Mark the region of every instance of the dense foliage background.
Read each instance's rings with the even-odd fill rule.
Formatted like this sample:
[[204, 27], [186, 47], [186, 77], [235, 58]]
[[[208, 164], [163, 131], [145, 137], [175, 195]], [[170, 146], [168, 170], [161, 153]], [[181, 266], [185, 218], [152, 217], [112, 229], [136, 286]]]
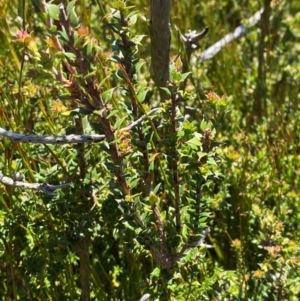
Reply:
[[[113, 140], [86, 144], [49, 145], [14, 142], [1, 136], [0, 173], [10, 176], [15, 172], [22, 172], [25, 182], [73, 183], [71, 187], [61, 190], [54, 196], [1, 184], [0, 227], [0, 300], [140, 300], [216, 300], [300, 300], [299, 167], [300, 35], [300, 2], [295, 0], [271, 1], [173, 1], [171, 13], [171, 68], [172, 86], [160, 93], [153, 83], [149, 71], [151, 50], [148, 23], [150, 7], [148, 1], [65, 1], [67, 19], [75, 33], [73, 41], [59, 16], [59, 0], [43, 5], [39, 0], [25, 1], [10, 0], [0, 2], [0, 127], [14, 132], [39, 135], [94, 134], [107, 133], [106, 122], [114, 126]], [[262, 20], [241, 38], [229, 44], [210, 60], [200, 63], [200, 53], [244, 22], [261, 8], [265, 8]], [[189, 68], [192, 73], [187, 82], [180, 71], [184, 63], [185, 51], [180, 35], [192, 30], [199, 32], [209, 26], [209, 32], [192, 55]], [[168, 267], [162, 258], [164, 238], [174, 261]], [[123, 128], [145, 115], [144, 122], [129, 130]], [[118, 149], [122, 162], [110, 151], [114, 146]], [[54, 41], [59, 41], [65, 50], [60, 51]], [[162, 251], [155, 258], [153, 249]], [[97, 107], [97, 102], [104, 104], [105, 109]], [[159, 108], [153, 114], [150, 108]], [[175, 96], [181, 99], [176, 104]]]

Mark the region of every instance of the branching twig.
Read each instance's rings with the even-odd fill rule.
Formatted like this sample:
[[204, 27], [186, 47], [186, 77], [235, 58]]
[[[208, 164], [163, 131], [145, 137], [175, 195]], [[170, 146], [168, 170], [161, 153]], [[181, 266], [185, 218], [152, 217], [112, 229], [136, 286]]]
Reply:
[[[105, 135], [96, 134], [92, 135], [67, 135], [63, 136], [49, 135], [50, 136], [44, 135], [41, 136], [37, 135], [28, 135], [11, 132], [4, 129], [0, 127], [0, 136], [3, 136], [9, 138], [15, 142], [29, 143], [48, 144], [65, 144], [86, 143], [90, 143], [103, 141], [105, 139]], [[121, 129], [121, 131], [129, 131], [135, 127], [148, 117], [144, 115], [138, 119], [127, 126]], [[150, 115], [159, 110], [159, 108], [154, 108], [146, 114]]]
[[[198, 33], [195, 31], [190, 31], [186, 34], [182, 35], [181, 33], [181, 38], [185, 44], [186, 56], [187, 54], [188, 62], [192, 53], [192, 52], [199, 48], [199, 46], [198, 44], [200, 40], [204, 38], [207, 34], [209, 30], [209, 29], [207, 26], [204, 30], [199, 33]], [[187, 71], [182, 71], [185, 72]]]
[[[105, 139], [105, 135], [78, 135], [56, 136], [53, 135], [49, 136], [27, 135], [11, 132], [0, 128], [0, 136], [4, 136], [9, 138], [15, 142], [31, 143], [52, 144], [84, 143], [87, 143], [103, 141]], [[45, 183], [28, 183], [20, 181], [15, 180], [6, 176], [0, 174], [0, 182], [7, 185], [35, 190], [39, 190], [49, 195], [57, 195], [55, 190], [67, 187], [71, 185], [71, 183], [60, 184], [56, 185], [52, 185]], [[129, 131], [135, 127], [148, 117], [144, 115], [126, 127], [122, 128], [121, 131]], [[151, 110], [148, 114], [148, 116], [159, 110], [159, 107]]]
[[99, 134], [91, 135], [74, 135], [58, 136], [52, 135], [48, 136], [44, 135], [43, 136], [35, 135], [28, 135], [20, 134], [5, 130], [2, 128], [0, 128], [0, 136], [8, 137], [9, 138], [15, 142], [29, 143], [48, 144], [66, 144], [83, 143], [87, 143], [103, 141], [105, 139], [105, 135], [97, 135]]
[[262, 14], [264, 9], [260, 9], [259, 11], [255, 13], [252, 17], [249, 18], [246, 25], [242, 24], [235, 29], [234, 32], [228, 34], [223, 38], [207, 49], [203, 52], [199, 58], [196, 58], [192, 59], [192, 63], [194, 63], [198, 60], [201, 62], [211, 59], [213, 57], [223, 48], [229, 43], [234, 40], [239, 38], [245, 33], [248, 28], [252, 27], [258, 23], [261, 19]]
[[[205, 28], [202, 32], [198, 33], [195, 31], [190, 31], [184, 35], [180, 34], [180, 36], [185, 45], [185, 56], [182, 57], [183, 64], [182, 71], [184, 73], [189, 71], [190, 60], [193, 65], [198, 61], [201, 62], [208, 60], [214, 57], [218, 53], [229, 43], [236, 39], [240, 38], [246, 31], [246, 30], [255, 25], [261, 20], [264, 9], [261, 9], [257, 12], [247, 20], [247, 24], [242, 24], [239, 26], [232, 32], [228, 34], [223, 38], [201, 53], [200, 57], [193, 57], [191, 60], [191, 54], [199, 48], [198, 43], [208, 32], [208, 28]], [[184, 90], [187, 82], [187, 77], [181, 85], [180, 89]]]
[[[219, 52], [229, 43], [236, 39], [240, 38], [246, 31], [248, 29], [254, 26], [261, 20], [264, 9], [262, 8], [247, 20], [247, 24], [242, 24], [237, 27], [234, 31], [228, 34], [220, 40], [207, 49], [201, 53], [200, 57], [191, 59], [193, 64], [198, 60], [201, 62], [208, 60], [212, 58]], [[208, 33], [208, 28], [205, 28], [202, 32], [198, 33], [195, 31], [190, 31], [184, 35], [180, 34], [181, 38], [185, 44], [185, 48], [188, 59], [187, 61], [188, 63], [192, 52], [198, 49], [197, 43]], [[186, 68], [183, 72], [187, 72]]]
[[140, 118], [133, 122], [129, 125], [128, 126], [123, 128], [121, 131], [128, 131], [135, 127], [139, 124], [149, 116], [158, 111], [159, 109], [160, 108], [155, 108], [151, 110], [146, 114], [148, 115], [144, 115], [140, 117]]
[[47, 183], [29, 183], [18, 181], [16, 181], [9, 177], [0, 174], [0, 182], [7, 185], [16, 187], [20, 187], [24, 189], [28, 188], [29, 189], [35, 190], [39, 190], [45, 193], [46, 194], [55, 196], [58, 193], [54, 191], [62, 188], [65, 188], [71, 185], [73, 183], [67, 183], [55, 185], [51, 185]]

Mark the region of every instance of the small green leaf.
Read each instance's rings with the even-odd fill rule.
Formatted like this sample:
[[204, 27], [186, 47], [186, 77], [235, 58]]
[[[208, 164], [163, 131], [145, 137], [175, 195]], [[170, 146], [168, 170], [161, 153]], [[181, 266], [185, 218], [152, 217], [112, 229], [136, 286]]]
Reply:
[[157, 203], [158, 201], [159, 203], [159, 197], [152, 192], [150, 192], [149, 201], [150, 204], [152, 205]]
[[67, 52], [63, 52], [63, 55], [69, 59], [71, 61], [75, 61], [76, 57], [73, 53]]
[[159, 88], [166, 92], [169, 97], [171, 97], [171, 93], [169, 88], [163, 87], [161, 87]]
[[208, 157], [208, 158], [206, 163], [210, 165], [214, 165], [217, 166], [217, 164], [213, 157]]
[[107, 117], [109, 120], [109, 118], [114, 116], [118, 114], [120, 112], [118, 110], [114, 110], [112, 111], [111, 111]]
[[210, 121], [207, 121], [203, 119], [200, 125], [201, 130], [204, 131], [211, 128], [212, 126], [212, 125]]
[[122, 10], [126, 8], [126, 4], [122, 1], [116, 1], [112, 3], [111, 6], [116, 9], [118, 10]]
[[98, 92], [99, 90], [107, 81], [107, 80], [111, 78], [111, 73], [109, 72], [108, 76], [104, 77], [101, 81], [98, 86]]
[[187, 73], [182, 73], [181, 76], [181, 81], [183, 81], [192, 73], [190, 72], [185, 72]]
[[128, 222], [126, 221], [125, 220], [124, 225], [125, 227], [133, 231], [136, 229]]
[[72, 0], [74, 1], [69, 2], [67, 6], [67, 12], [71, 25], [75, 27], [79, 25], [79, 20], [77, 15], [75, 11], [75, 5], [77, 0]]
[[140, 59], [135, 65], [135, 69], [137, 73], [146, 62], [145, 61], [145, 60]]
[[50, 25], [52, 26], [48, 28], [50, 29], [48, 29], [50, 33], [55, 33], [57, 30], [57, 26], [55, 25]]
[[[129, 25], [134, 25], [136, 22], [138, 18], [138, 15], [139, 11], [133, 11], [129, 13], [126, 18], [127, 18], [128, 21], [129, 19]], [[129, 7], [125, 8], [128, 10]]]
[[115, 130], [116, 129], [120, 129], [124, 121], [125, 120], [129, 117], [126, 116], [125, 117], [118, 119], [117, 120], [115, 124], [114, 125]]
[[69, 40], [69, 38], [66, 32], [64, 26], [61, 31], [57, 31], [55, 34], [59, 36], [63, 41], [68, 42]]
[[183, 238], [186, 239], [188, 238], [188, 231], [189, 233], [188, 229], [189, 230], [187, 226], [184, 224], [182, 228], [182, 232], [181, 233]]
[[85, 50], [86, 50], [85, 52], [88, 57], [94, 56], [93, 55], [93, 43], [90, 41], [88, 41], [84, 44], [86, 44]]
[[104, 109], [99, 109], [101, 110], [97, 110], [93, 111], [93, 114], [95, 114], [99, 116], [102, 116], [104, 111], [106, 110]]
[[113, 93], [115, 89], [116, 88], [112, 88], [110, 89], [109, 89], [105, 91], [101, 94], [101, 96], [105, 102], [110, 102], [112, 98]]
[[49, 14], [51, 18], [55, 20], [59, 20], [59, 17], [60, 11], [58, 6], [53, 4], [47, 3], [46, 6], [47, 4], [47, 9]]
[[155, 192], [155, 195], [158, 191], [162, 183], [158, 183], [160, 184], [156, 185], [156, 187], [152, 190], [154, 194]]
[[138, 45], [143, 45], [141, 43], [142, 39], [147, 35], [138, 35], [134, 37], [130, 40], [135, 44]]
[[[132, 11], [127, 15], [127, 19], [129, 19], [138, 14], [140, 12], [137, 10], [133, 11]], [[127, 9], [134, 8], [134, 6], [129, 7], [128, 5]]]
[[147, 88], [142, 88], [144, 89], [140, 89], [137, 93], [137, 96], [138, 100], [140, 103], [144, 101], [148, 91]]
[[188, 144], [192, 146], [194, 145], [197, 146], [202, 146], [202, 142], [196, 137], [193, 138], [186, 142]]
[[179, 83], [184, 81], [188, 76], [191, 72], [183, 73], [181, 74], [180, 72], [173, 70], [173, 72], [171, 72], [171, 76], [174, 82], [175, 82]]
[[199, 152], [197, 152], [198, 160], [201, 160], [202, 158], [207, 156], [207, 153]]
[[151, 278], [156, 277], [158, 278], [159, 277], [161, 272], [160, 267], [159, 269], [158, 267], [154, 269], [150, 275], [151, 275]]
[[95, 71], [93, 71], [84, 76], [84, 78], [85, 80], [90, 78], [96, 75], [97, 72]]

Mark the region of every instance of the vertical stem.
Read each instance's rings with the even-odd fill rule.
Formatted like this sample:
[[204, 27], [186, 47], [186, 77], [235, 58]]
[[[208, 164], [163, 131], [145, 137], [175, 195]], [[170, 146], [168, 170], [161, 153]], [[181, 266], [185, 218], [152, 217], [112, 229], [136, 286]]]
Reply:
[[80, 238], [79, 244], [79, 248], [80, 266], [80, 280], [82, 292], [81, 297], [81, 301], [89, 301], [90, 299], [90, 288], [89, 261], [89, 253], [90, 239], [88, 235], [84, 235], [86, 236]]
[[178, 233], [179, 233], [181, 229], [180, 208], [180, 203], [179, 186], [178, 165], [178, 156], [176, 147], [177, 145], [177, 133], [176, 118], [177, 104], [176, 95], [175, 92], [172, 96], [172, 114], [171, 118], [172, 128], [173, 135], [175, 140], [172, 146], [172, 164], [173, 180], [173, 184], [175, 199], [175, 207], [176, 225], [176, 229]]
[[270, 6], [271, 0], [264, 0], [264, 10], [262, 14], [260, 26], [261, 30], [258, 49], [258, 67], [257, 84], [255, 93], [254, 104], [254, 115], [260, 120], [262, 117], [265, 106], [266, 88], [267, 90], [266, 83], [266, 77], [265, 58], [264, 54], [265, 50], [265, 40], [268, 33], [269, 26]]
[[[84, 237], [80, 237], [78, 250], [80, 262], [80, 280], [82, 292], [81, 297], [81, 301], [90, 301], [90, 284], [89, 261], [89, 257], [90, 237], [88, 233], [85, 233]], [[86, 175], [86, 169], [85, 146], [84, 144], [79, 144], [77, 150], [77, 160], [79, 168], [79, 175], [80, 173], [79, 181], [84, 180]], [[76, 134], [82, 135], [84, 132], [81, 116], [80, 118], [75, 119]], [[86, 202], [87, 208], [87, 212], [91, 207], [92, 206], [88, 200], [89, 198], [84, 194], [81, 198], [83, 202]], [[74, 101], [71, 105], [73, 109], [77, 108], [78, 106]], [[80, 181], [78, 184], [81, 185]]]
[[169, 25], [170, 19], [171, 0], [150, 0], [150, 25], [151, 47], [151, 67], [150, 69], [151, 75], [155, 83], [159, 87], [165, 87], [169, 79], [169, 58], [171, 37]]

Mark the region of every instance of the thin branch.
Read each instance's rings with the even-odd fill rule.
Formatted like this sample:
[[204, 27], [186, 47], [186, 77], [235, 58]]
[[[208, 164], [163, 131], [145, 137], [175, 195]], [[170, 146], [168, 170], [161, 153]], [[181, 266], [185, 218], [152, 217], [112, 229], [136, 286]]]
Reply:
[[[15, 142], [29, 143], [48, 144], [64, 144], [87, 143], [91, 143], [103, 141], [105, 139], [105, 135], [93, 134], [95, 135], [73, 135], [75, 134], [70, 135], [60, 136], [52, 135], [48, 136], [44, 135], [41, 136], [37, 135], [28, 135], [15, 133], [4, 129], [0, 127], [0, 136], [3, 136], [9, 138]], [[147, 116], [143, 115], [138, 119], [127, 126], [121, 129], [121, 131], [127, 131], [131, 130], [147, 118]], [[146, 114], [150, 115], [159, 110], [159, 108], [154, 108]]]
[[247, 24], [242, 24], [235, 29], [234, 31], [228, 34], [223, 38], [207, 49], [203, 52], [199, 58], [194, 58], [192, 59], [192, 63], [194, 63], [198, 60], [201, 62], [208, 60], [215, 56], [223, 48], [229, 43], [236, 39], [240, 38], [247, 30], [248, 29], [254, 26], [261, 20], [262, 14], [264, 9], [260, 9], [260, 10], [247, 20]]
[[[9, 138], [15, 142], [32, 143], [51, 144], [57, 144], [80, 143], [87, 143], [103, 141], [105, 139], [105, 135], [78, 135], [56, 136], [53, 135], [49, 136], [27, 135], [11, 132], [0, 128], [0, 136], [4, 136]], [[28, 183], [20, 181], [16, 181], [23, 178], [14, 176], [14, 179], [0, 174], [0, 182], [7, 185], [16, 187], [20, 187], [24, 189], [40, 190], [46, 194], [55, 196], [58, 193], [55, 190], [67, 187], [73, 183], [68, 183], [55, 185], [51, 185], [47, 183]], [[125, 127], [120, 130], [124, 131], [130, 131], [148, 117], [144, 115], [126, 127]], [[148, 116], [159, 110], [159, 108], [155, 108], [148, 112]]]
[[0, 174], [0, 182], [7, 185], [21, 188], [26, 189], [26, 188], [34, 190], [39, 190], [45, 193], [46, 194], [55, 196], [58, 193], [54, 190], [65, 188], [68, 187], [73, 184], [71, 183], [67, 183], [55, 185], [51, 185], [47, 183], [28, 183], [19, 181], [15, 181], [15, 180], [9, 177]]
[[148, 115], [144, 115], [140, 117], [140, 118], [133, 122], [131, 124], [121, 130], [124, 131], [122, 130], [128, 131], [135, 127], [148, 117], [148, 116], [153, 114], [153, 113], [158, 111], [159, 109], [160, 108], [155, 108], [153, 109], [146, 114]]
[[34, 135], [28, 135], [20, 134], [5, 130], [2, 128], [0, 128], [0, 136], [8, 137], [9, 138], [15, 142], [29, 143], [50, 144], [62, 144], [87, 143], [103, 141], [105, 139], [105, 135], [74, 135], [58, 136], [52, 135], [48, 136], [42, 135], [44, 136]]

